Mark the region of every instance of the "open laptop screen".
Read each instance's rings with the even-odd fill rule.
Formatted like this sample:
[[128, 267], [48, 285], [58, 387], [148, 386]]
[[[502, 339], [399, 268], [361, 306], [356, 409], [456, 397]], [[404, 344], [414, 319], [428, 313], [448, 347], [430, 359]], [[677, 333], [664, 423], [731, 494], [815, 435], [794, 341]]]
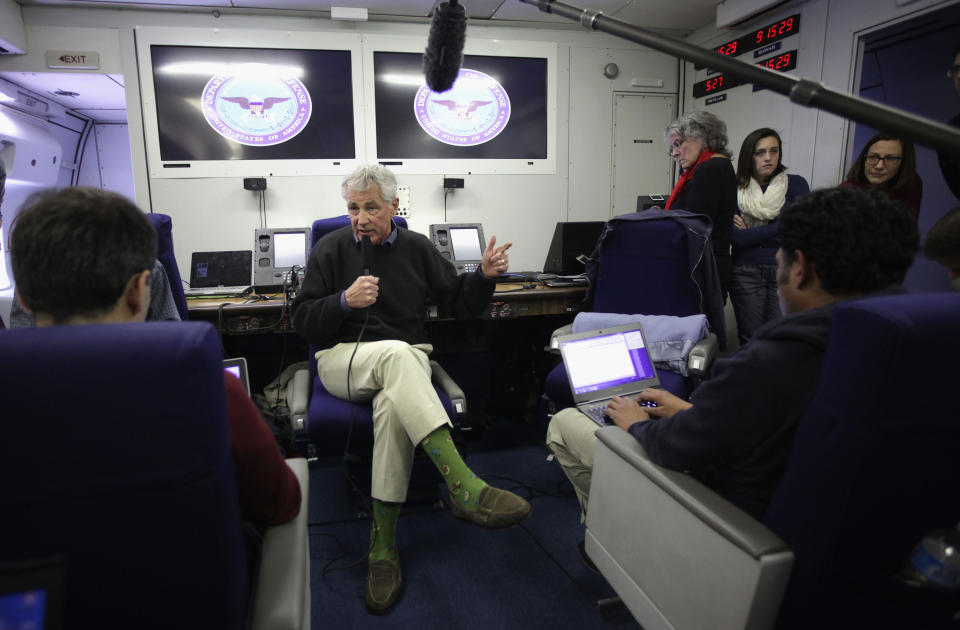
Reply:
[[563, 342], [560, 347], [574, 393], [580, 395], [629, 383], [654, 378], [655, 373], [640, 330], [617, 332]]

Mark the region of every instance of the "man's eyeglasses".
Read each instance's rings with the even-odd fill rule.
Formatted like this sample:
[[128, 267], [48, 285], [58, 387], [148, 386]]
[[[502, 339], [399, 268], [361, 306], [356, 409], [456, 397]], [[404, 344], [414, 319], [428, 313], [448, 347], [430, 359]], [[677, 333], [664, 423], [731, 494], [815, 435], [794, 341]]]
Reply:
[[868, 154], [865, 160], [867, 164], [872, 166], [875, 165], [881, 161], [890, 166], [895, 166], [901, 162], [903, 156], [897, 156], [889, 155], [883, 156], [876, 154]]
[[959, 75], [960, 75], [960, 65], [956, 65], [946, 71], [946, 76], [951, 79]]

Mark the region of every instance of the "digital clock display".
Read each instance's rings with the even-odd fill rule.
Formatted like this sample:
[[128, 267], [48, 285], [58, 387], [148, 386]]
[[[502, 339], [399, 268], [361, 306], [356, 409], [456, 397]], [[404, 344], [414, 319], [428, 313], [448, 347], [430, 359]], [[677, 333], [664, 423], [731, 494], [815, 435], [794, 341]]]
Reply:
[[[743, 84], [740, 80], [724, 74], [718, 74], [710, 77], [693, 85], [693, 98], [699, 98], [724, 91]], [[779, 72], [786, 72], [796, 68], [798, 54], [796, 50], [790, 50], [755, 64]]]
[[[776, 22], [755, 30], [735, 40], [729, 41], [713, 49], [715, 53], [725, 56], [737, 56], [768, 44], [798, 33], [800, 22], [800, 14], [795, 14]], [[694, 67], [698, 70], [705, 67], [699, 64]]]

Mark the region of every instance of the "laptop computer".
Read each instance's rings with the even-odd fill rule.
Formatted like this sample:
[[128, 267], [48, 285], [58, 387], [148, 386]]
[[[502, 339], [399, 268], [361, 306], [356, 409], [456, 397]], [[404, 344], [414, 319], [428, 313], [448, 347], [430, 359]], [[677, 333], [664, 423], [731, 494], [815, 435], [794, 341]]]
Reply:
[[187, 297], [214, 295], [238, 295], [248, 293], [252, 288], [252, 250], [236, 251], [194, 252], [191, 259], [190, 274], [190, 288], [184, 291]]
[[634, 397], [647, 388], [660, 386], [660, 382], [647, 348], [640, 323], [623, 325], [558, 336], [559, 348], [577, 408], [600, 425], [611, 424], [604, 414], [604, 410], [613, 396]]
[[223, 359], [223, 367], [224, 371], [229, 372], [238, 378], [243, 386], [247, 394], [250, 395], [250, 388], [249, 377], [246, 359], [242, 357], [237, 358]]

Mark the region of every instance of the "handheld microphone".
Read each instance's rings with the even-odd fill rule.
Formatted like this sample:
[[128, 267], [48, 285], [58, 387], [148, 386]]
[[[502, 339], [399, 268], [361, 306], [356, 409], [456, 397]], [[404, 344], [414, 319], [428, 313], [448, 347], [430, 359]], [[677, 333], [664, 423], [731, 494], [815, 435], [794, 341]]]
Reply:
[[371, 275], [372, 259], [372, 247], [371, 240], [369, 236], [364, 235], [361, 240], [362, 275]]
[[457, 0], [450, 0], [439, 4], [435, 10], [423, 59], [423, 65], [426, 82], [430, 89], [436, 92], [445, 92], [453, 86], [462, 64], [465, 40], [466, 18], [463, 6], [457, 4]]

